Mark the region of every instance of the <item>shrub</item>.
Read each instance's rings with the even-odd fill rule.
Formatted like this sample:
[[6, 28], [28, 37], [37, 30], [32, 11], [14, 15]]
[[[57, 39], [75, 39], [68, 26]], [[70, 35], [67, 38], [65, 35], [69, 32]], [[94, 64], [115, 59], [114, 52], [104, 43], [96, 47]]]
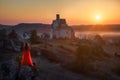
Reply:
[[118, 53], [114, 53], [115, 57], [116, 57], [120, 58], [120, 54]]
[[112, 72], [119, 76], [120, 76], [120, 65], [119, 64], [117, 65], [113, 68], [112, 67]]
[[41, 50], [42, 55], [52, 62], [59, 62], [58, 58], [55, 53], [52, 52], [44, 49]]
[[86, 74], [90, 74], [96, 71], [96, 69], [94, 67], [94, 61], [98, 60], [102, 60], [104, 56], [108, 56], [106, 54], [100, 46], [98, 47], [94, 45], [95, 46], [91, 45], [79, 45], [79, 46], [76, 50], [76, 55], [75, 53], [76, 59], [76, 60], [71, 63], [66, 65], [67, 68], [75, 72], [80, 73]]

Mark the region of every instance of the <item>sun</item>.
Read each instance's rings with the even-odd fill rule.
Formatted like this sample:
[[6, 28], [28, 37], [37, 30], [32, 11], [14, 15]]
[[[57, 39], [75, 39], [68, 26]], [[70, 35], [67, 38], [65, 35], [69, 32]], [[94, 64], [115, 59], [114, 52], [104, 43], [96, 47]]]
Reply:
[[101, 24], [103, 19], [102, 20], [103, 16], [102, 18], [100, 14], [96, 14], [95, 16], [94, 14], [94, 20], [96, 24]]
[[95, 16], [96, 20], [100, 20], [101, 16], [99, 15], [97, 15]]

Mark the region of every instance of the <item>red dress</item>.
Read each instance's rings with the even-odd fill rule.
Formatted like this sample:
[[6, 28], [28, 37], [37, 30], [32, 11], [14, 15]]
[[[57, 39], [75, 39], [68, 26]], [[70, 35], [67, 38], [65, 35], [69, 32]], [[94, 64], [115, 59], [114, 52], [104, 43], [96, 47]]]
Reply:
[[32, 60], [30, 53], [30, 49], [27, 43], [26, 42], [24, 49], [22, 57], [21, 65], [23, 65], [34, 66]]

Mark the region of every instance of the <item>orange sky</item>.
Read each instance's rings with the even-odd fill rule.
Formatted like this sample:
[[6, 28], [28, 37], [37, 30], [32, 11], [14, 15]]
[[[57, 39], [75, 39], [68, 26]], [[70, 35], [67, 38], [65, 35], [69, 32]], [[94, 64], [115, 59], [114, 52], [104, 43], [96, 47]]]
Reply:
[[[47, 23], [51, 24], [53, 19], [55, 19], [55, 14], [57, 13], [61, 14], [61, 15], [62, 18], [66, 18], [68, 24], [70, 25], [87, 24], [119, 24], [120, 22], [120, 0], [0, 0], [0, 24], [12, 24], [25, 23], [29, 22], [30, 23]], [[100, 16], [100, 20], [96, 20], [96, 15], [98, 15]]]

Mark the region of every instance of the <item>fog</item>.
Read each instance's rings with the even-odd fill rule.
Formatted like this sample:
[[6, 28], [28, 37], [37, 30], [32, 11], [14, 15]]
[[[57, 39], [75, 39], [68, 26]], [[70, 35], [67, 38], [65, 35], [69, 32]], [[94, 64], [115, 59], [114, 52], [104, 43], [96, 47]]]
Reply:
[[92, 37], [96, 35], [105, 36], [115, 37], [116, 35], [116, 37], [120, 36], [120, 32], [106, 32], [94, 31], [89, 31], [77, 32], [76, 30], [75, 35], [75, 37], [79, 38], [83, 38], [86, 37], [84, 38]]

